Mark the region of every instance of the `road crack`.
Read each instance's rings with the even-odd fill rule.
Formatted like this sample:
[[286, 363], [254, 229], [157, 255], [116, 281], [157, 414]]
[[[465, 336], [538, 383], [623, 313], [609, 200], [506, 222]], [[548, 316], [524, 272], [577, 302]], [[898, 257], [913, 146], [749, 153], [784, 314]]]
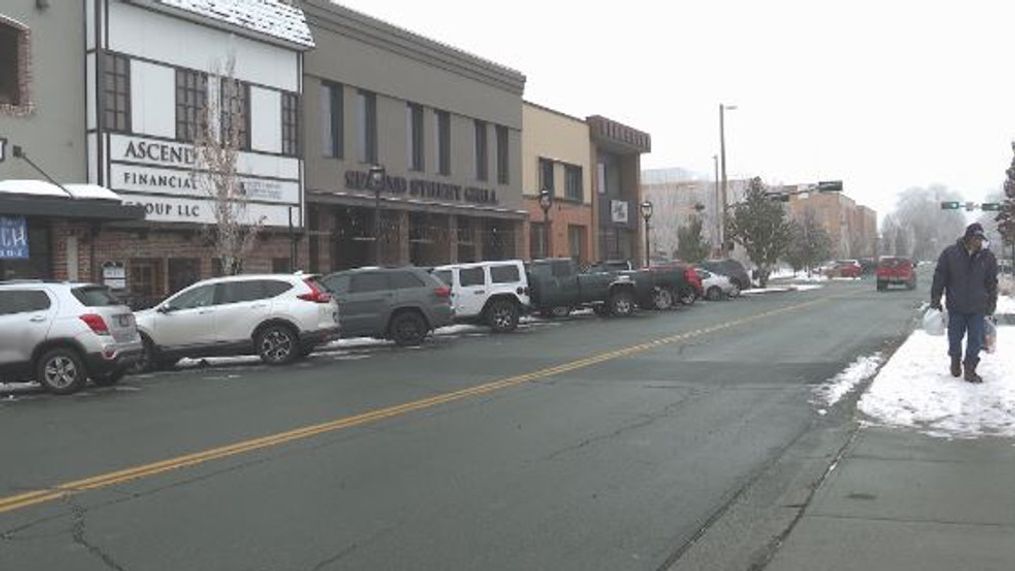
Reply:
[[74, 543], [80, 545], [86, 549], [94, 556], [100, 560], [109, 568], [118, 571], [126, 571], [126, 568], [120, 564], [100, 546], [88, 541], [85, 536], [86, 532], [86, 520], [87, 510], [76, 501], [69, 495], [62, 498], [71, 510], [73, 519], [72, 536]]

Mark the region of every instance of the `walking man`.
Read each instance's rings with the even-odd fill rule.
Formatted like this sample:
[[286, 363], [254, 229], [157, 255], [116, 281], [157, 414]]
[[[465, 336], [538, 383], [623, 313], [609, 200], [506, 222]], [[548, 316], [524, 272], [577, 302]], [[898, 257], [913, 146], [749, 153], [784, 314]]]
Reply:
[[[940, 310], [942, 293], [946, 293], [946, 302], [948, 313], [949, 354], [951, 358], [951, 374], [955, 377], [962, 377], [964, 368], [964, 379], [971, 383], [980, 383], [984, 381], [976, 372], [985, 332], [985, 316], [994, 314], [998, 293], [997, 264], [995, 256], [986, 246], [986, 237], [982, 226], [977, 222], [968, 226], [962, 238], [941, 253], [936, 266], [931, 293], [931, 307]], [[962, 358], [962, 337], [966, 335], [966, 349], [964, 362]]]

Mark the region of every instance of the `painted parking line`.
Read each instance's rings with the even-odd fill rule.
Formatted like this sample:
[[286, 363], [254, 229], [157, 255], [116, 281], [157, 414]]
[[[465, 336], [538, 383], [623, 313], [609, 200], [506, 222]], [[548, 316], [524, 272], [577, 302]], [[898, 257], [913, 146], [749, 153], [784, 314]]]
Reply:
[[355, 427], [470, 398], [484, 395], [617, 359], [630, 356], [668, 345], [685, 341], [776, 315], [808, 307], [825, 300], [817, 299], [695, 330], [664, 337], [615, 350], [596, 354], [570, 362], [427, 398], [369, 411], [355, 415], [180, 456], [156, 462], [123, 469], [56, 485], [52, 487], [4, 497], [0, 497], [0, 513], [9, 512], [52, 501], [81, 492], [103, 488], [217, 460], [265, 449], [335, 431]]

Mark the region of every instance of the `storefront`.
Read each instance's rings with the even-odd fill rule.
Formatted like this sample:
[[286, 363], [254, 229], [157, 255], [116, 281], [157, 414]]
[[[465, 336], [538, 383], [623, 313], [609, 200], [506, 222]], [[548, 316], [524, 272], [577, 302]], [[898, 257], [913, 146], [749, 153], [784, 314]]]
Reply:
[[649, 134], [601, 116], [593, 116], [586, 119], [589, 125], [592, 143], [592, 155], [596, 163], [594, 215], [597, 225], [599, 260], [626, 260], [638, 265], [644, 263], [644, 223], [641, 217], [639, 205], [642, 201], [640, 178], [641, 174], [640, 155], [651, 151], [651, 140]]
[[[304, 68], [306, 132], [304, 140], [308, 210], [307, 249], [310, 270], [324, 272], [378, 263], [428, 266], [452, 262], [521, 257], [524, 250], [525, 212], [521, 196], [521, 112], [524, 77], [519, 73], [324, 0], [310, 0], [302, 4], [317, 47], [306, 55]], [[383, 169], [383, 176], [375, 181], [370, 178], [371, 167]]]

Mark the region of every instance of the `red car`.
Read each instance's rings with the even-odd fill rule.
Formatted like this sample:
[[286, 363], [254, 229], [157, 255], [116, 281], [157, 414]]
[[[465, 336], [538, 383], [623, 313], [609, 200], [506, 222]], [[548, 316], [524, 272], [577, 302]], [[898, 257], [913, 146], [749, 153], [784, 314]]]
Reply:
[[876, 271], [877, 291], [885, 291], [889, 285], [905, 285], [907, 289], [912, 290], [917, 287], [917, 278], [913, 262], [909, 258], [887, 257], [880, 258]]
[[830, 277], [853, 278], [862, 278], [863, 270], [861, 264], [856, 260], [841, 260], [835, 262], [833, 266], [828, 270], [827, 275]]

